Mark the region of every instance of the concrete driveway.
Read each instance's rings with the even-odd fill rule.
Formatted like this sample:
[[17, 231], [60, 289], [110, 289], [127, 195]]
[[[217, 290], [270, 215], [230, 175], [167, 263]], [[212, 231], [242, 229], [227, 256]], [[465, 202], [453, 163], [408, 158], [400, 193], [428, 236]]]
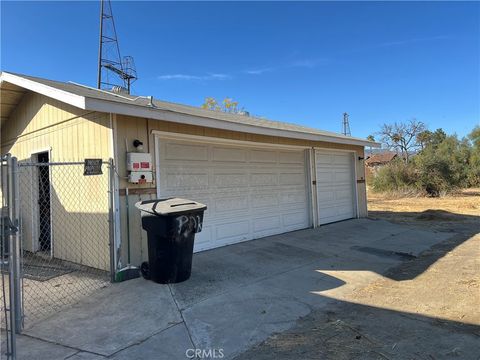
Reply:
[[191, 279], [183, 283], [171, 285], [160, 285], [140, 279], [115, 284], [92, 297], [27, 329], [18, 341], [19, 358], [56, 359], [185, 359], [197, 349], [206, 351], [199, 358], [233, 358], [272, 335], [292, 328], [298, 319], [328, 306], [332, 301], [372, 282], [391, 267], [416, 256], [430, 247], [451, 237], [451, 233], [420, 230], [379, 220], [360, 219], [341, 222], [316, 229], [309, 229], [247, 242], [200, 253], [194, 255], [193, 273]]

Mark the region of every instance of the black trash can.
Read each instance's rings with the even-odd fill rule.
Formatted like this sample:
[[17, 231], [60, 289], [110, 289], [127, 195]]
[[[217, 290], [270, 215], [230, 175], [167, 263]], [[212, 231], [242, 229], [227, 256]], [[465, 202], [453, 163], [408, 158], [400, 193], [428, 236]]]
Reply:
[[148, 242], [148, 263], [143, 263], [141, 269], [142, 274], [145, 278], [161, 284], [183, 282], [191, 276], [192, 258], [195, 234], [201, 231], [203, 223], [203, 215], [207, 206], [194, 201], [178, 198], [169, 198], [167, 199], [149, 200], [136, 203], [135, 206], [141, 211], [142, 227], [147, 232]]

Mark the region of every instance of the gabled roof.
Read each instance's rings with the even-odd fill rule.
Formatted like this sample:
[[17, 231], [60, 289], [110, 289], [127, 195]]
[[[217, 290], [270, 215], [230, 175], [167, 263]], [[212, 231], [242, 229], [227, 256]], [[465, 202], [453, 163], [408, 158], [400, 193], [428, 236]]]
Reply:
[[396, 153], [392, 152], [386, 152], [382, 153], [379, 153], [371, 155], [367, 160], [365, 160], [366, 165], [375, 165], [386, 164], [393, 160], [397, 155]]
[[378, 147], [380, 144], [359, 138], [350, 137], [335, 133], [284, 122], [274, 121], [256, 117], [238, 114], [233, 114], [210, 110], [158, 100], [145, 96], [138, 96], [101, 90], [70, 82], [61, 82], [24, 75], [2, 72], [0, 76], [0, 86], [2, 91], [8, 87], [14, 86], [19, 90], [36, 92], [82, 109], [87, 110], [141, 117], [187, 124], [196, 125], [235, 131], [310, 140]]

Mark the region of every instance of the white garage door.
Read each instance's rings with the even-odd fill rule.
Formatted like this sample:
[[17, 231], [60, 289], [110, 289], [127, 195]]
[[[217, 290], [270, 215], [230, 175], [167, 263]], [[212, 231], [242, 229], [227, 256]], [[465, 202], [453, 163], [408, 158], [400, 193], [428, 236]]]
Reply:
[[220, 246], [309, 227], [309, 217], [305, 167], [305, 156], [303, 150], [282, 150], [211, 144], [176, 140], [158, 139], [160, 197], [177, 196], [195, 200], [207, 205], [202, 232], [196, 235], [195, 252]]
[[315, 156], [316, 160], [316, 177], [318, 216], [319, 224], [324, 224], [347, 219], [355, 217], [355, 202], [353, 160], [352, 153], [334, 152], [330, 151], [316, 150]]

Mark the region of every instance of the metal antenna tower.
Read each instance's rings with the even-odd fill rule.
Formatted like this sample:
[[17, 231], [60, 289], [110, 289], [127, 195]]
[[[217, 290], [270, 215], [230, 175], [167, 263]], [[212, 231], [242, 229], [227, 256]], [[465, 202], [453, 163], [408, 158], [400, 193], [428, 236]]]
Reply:
[[342, 134], [346, 136], [351, 136], [351, 134], [349, 122], [349, 117], [348, 113], [344, 113], [343, 116], [343, 125]]
[[131, 84], [137, 79], [137, 75], [134, 62], [132, 56], [126, 56], [122, 59], [120, 52], [115, 25], [110, 0], [100, 0], [100, 34], [99, 43], [98, 66], [97, 88], [119, 92], [124, 91], [130, 93]]

